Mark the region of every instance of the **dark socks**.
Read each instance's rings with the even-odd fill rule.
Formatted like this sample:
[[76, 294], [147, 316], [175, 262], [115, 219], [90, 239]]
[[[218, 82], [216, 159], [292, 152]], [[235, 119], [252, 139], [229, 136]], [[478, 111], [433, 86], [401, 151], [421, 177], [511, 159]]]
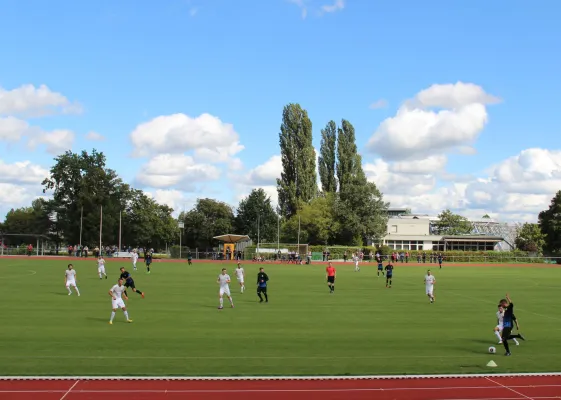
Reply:
[[267, 293], [264, 293], [266, 303], [267, 301], [268, 303], [268, 297]]
[[261, 303], [263, 300], [261, 293], [258, 293], [258, 298], [259, 296]]
[[147, 266], [147, 272], [150, 272], [150, 268], [151, 267]]
[[138, 290], [135, 292], [140, 295], [142, 295], [142, 292]]
[[502, 339], [503, 345], [505, 349], [506, 353], [510, 353], [509, 345], [508, 342], [508, 338], [504, 337]]

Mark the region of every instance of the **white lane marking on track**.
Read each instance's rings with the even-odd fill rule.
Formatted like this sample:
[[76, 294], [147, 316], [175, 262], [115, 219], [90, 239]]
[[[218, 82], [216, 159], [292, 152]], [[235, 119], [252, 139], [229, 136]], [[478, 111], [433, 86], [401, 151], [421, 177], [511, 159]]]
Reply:
[[519, 392], [515, 390], [508, 386], [506, 386], [489, 378], [489, 377], [484, 378], [486, 379], [490, 382], [491, 382], [516, 394], [523, 397], [523, 398], [531, 400], [536, 400]]
[[76, 380], [72, 386], [66, 392], [60, 399], [60, 400], [64, 400], [77, 385], [80, 381], [81, 380]]

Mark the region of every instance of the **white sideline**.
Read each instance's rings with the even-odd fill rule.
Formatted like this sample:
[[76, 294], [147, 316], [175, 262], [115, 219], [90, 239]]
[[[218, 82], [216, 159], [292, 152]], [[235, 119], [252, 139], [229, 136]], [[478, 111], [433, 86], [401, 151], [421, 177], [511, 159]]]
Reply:
[[247, 381], [251, 380], [262, 381], [267, 381], [278, 380], [282, 381], [291, 380], [391, 380], [414, 379], [456, 379], [460, 378], [464, 379], [475, 378], [506, 378], [529, 377], [540, 377], [561, 376], [561, 372], [545, 372], [541, 373], [501, 373], [479, 374], [452, 374], [430, 375], [383, 375], [361, 376], [250, 376], [200, 377], [188, 376], [184, 377], [172, 376], [147, 377], [141, 376], [0, 376], [0, 381], [27, 380], [71, 380], [75, 381], [110, 380], [162, 381], [219, 381], [223, 380], [230, 381]]

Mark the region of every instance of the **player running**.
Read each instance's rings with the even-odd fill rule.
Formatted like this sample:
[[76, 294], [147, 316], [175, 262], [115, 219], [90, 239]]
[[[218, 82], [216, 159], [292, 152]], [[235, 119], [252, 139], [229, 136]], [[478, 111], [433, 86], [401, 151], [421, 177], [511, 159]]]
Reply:
[[355, 266], [355, 272], [359, 272], [360, 271], [359, 262], [359, 258], [358, 254], [353, 254], [353, 259]]
[[511, 300], [508, 293], [506, 295], [506, 299], [501, 299], [500, 304], [504, 311], [503, 318], [502, 343], [506, 351], [505, 356], [509, 356], [511, 355], [509, 347], [508, 340], [518, 339], [525, 340], [524, 336], [520, 334], [512, 335], [513, 324], [515, 320], [514, 313], [513, 314], [514, 305]]
[[380, 274], [381, 273], [383, 277], [384, 275], [384, 270], [383, 263], [381, 258], [377, 258], [377, 264], [378, 262], [377, 271], [377, 275], [379, 278]]
[[80, 296], [80, 293], [76, 283], [77, 274], [75, 270], [73, 269], [73, 265], [69, 263], [68, 268], [65, 272], [65, 285], [68, 291], [68, 295], [72, 294], [71, 286], [72, 287], [76, 290], [77, 295]]
[[262, 293], [265, 297], [265, 302], [269, 303], [268, 302], [267, 285], [267, 283], [269, 279], [268, 275], [264, 272], [264, 268], [262, 267], [261, 267], [258, 274], [257, 279], [257, 294], [260, 299], [260, 303], [262, 303], [263, 302]]
[[430, 270], [428, 270], [426, 275], [424, 281], [426, 288], [426, 295], [427, 295], [429, 299], [431, 304], [435, 302], [434, 289], [434, 284], [436, 283], [436, 279], [432, 274]]
[[115, 316], [117, 309], [121, 308], [123, 312], [127, 322], [129, 323], [134, 322], [130, 318], [123, 299], [128, 300], [128, 298], [126, 295], [126, 290], [124, 285], [123, 287], [123, 279], [119, 279], [117, 284], [114, 285], [108, 292], [112, 299], [112, 311], [109, 323], [111, 325], [113, 324], [113, 320]]
[[386, 276], [386, 288], [390, 288], [392, 287], [392, 283], [393, 271], [394, 267], [392, 263], [390, 261], [386, 267], [385, 266]]
[[104, 275], [106, 280], [107, 278], [107, 277], [105, 269], [105, 261], [101, 255], [98, 258], [97, 265], [98, 263], [98, 271], [99, 279], [103, 279], [102, 278]]
[[[501, 304], [498, 305], [498, 310], [496, 314], [497, 320], [497, 325], [494, 329], [494, 333], [497, 337], [499, 341], [498, 344], [502, 344], [502, 336], [501, 336], [503, 329], [503, 322], [504, 310]], [[518, 330], [519, 330], [519, 326], [517, 321], [513, 315], [513, 320], [514, 320]], [[513, 339], [516, 345], [520, 345], [517, 339]]]
[[219, 285], [219, 299], [220, 305], [217, 309], [223, 309], [223, 297], [225, 293], [228, 298], [233, 309], [234, 307], [233, 300], [231, 296], [229, 285], [231, 281], [230, 277], [227, 273], [225, 268], [223, 268], [220, 275], [218, 277], [217, 282]]
[[241, 293], [243, 294], [245, 290], [245, 283], [244, 285], [245, 275], [244, 268], [242, 267], [240, 262], [237, 263], [237, 268], [235, 269], [235, 273], [240, 286]]
[[333, 264], [329, 263], [327, 268], [326, 266], [326, 278], [330, 292], [330, 293], [334, 293], [335, 286], [336, 272], [336, 268], [331, 265]]
[[131, 254], [131, 261], [133, 266], [133, 270], [136, 271], [137, 269], [137, 262], [139, 257], [136, 249], [133, 249], [132, 253]]
[[[124, 281], [124, 286], [126, 289], [131, 288], [134, 292], [139, 294], [143, 299], [145, 296], [144, 292], [141, 291], [136, 289], [134, 281], [131, 275], [128, 271], [126, 271], [124, 267], [121, 267], [120, 270], [121, 272], [120, 279]], [[125, 295], [129, 296], [128, 295], [128, 294], [125, 289]]]

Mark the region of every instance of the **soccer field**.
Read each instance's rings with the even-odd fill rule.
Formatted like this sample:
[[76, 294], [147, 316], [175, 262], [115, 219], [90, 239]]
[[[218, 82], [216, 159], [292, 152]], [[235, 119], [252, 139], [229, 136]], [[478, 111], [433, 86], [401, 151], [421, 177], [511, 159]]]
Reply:
[[[246, 263], [246, 294], [240, 294], [233, 274], [234, 264], [199, 264], [155, 263], [152, 275], [131, 271], [128, 262], [107, 261], [108, 280], [98, 280], [95, 260], [74, 261], [81, 297], [67, 295], [63, 282], [67, 261], [27, 259], [0, 259], [0, 308], [0, 375], [140, 375], [145, 376], [333, 375], [475, 373], [490, 372], [485, 365], [492, 358], [499, 366], [492, 372], [534, 372], [561, 371], [561, 309], [559, 305], [561, 268], [455, 267], [433, 268], [437, 281], [435, 288], [437, 303], [430, 305], [425, 295], [423, 280], [426, 269], [422, 267], [396, 265], [393, 289], [386, 289], [384, 278], [377, 278], [375, 265], [363, 265], [361, 272], [355, 273], [351, 264], [338, 266], [336, 292], [330, 296], [325, 280], [324, 266], [263, 265], [270, 278], [269, 287], [270, 303], [260, 305], [254, 289], [259, 265]], [[513, 357], [505, 357], [493, 334], [497, 301], [508, 291], [527, 341], [511, 348]], [[118, 310], [114, 325], [108, 325], [111, 305], [108, 291], [116, 279], [122, 265], [133, 274], [137, 288], [146, 292], [146, 299], [130, 292], [127, 304], [133, 324], [125, 323], [122, 312]], [[218, 310], [216, 277], [225, 265], [233, 279], [231, 286], [236, 308]], [[488, 346], [497, 346], [498, 354], [488, 355]]]

